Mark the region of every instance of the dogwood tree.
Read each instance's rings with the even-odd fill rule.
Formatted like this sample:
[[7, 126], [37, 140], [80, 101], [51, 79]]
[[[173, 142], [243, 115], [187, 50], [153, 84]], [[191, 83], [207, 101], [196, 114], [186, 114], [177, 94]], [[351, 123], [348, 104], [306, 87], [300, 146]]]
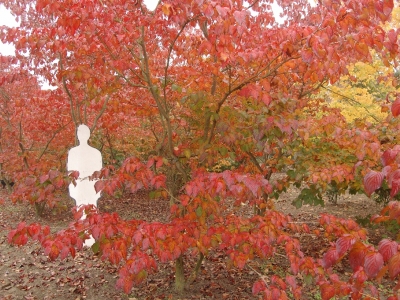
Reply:
[[[361, 149], [376, 161], [380, 143], [370, 132], [349, 128], [337, 111], [328, 109], [316, 95], [322, 85], [332, 84], [348, 72], [348, 66], [359, 61], [372, 62], [371, 50], [375, 51], [387, 65], [398, 56], [397, 30], [384, 31], [382, 24], [389, 20], [393, 6], [392, 0], [331, 1], [323, 0], [312, 6], [308, 0], [275, 1], [282, 9], [281, 21], [276, 21], [272, 7], [273, 1], [233, 1], [179, 0], [161, 1], [152, 12], [140, 1], [93, 1], [5, 0], [4, 4], [21, 21], [18, 28], [1, 27], [1, 41], [15, 43], [19, 68], [46, 79], [56, 90], [57, 101], [68, 107], [70, 122], [76, 126], [83, 122], [99, 131], [98, 140], [108, 147], [111, 157], [116, 149], [125, 155], [137, 153], [120, 164], [106, 167], [96, 176], [104, 179], [97, 183], [97, 189], [111, 194], [123, 186], [133, 192], [142, 188], [154, 189], [170, 200], [171, 222], [165, 224], [134, 220], [122, 220], [116, 215], [101, 214], [86, 207], [87, 219], [81, 220], [82, 208], [70, 228], [53, 236], [38, 224], [22, 224], [8, 236], [11, 242], [22, 245], [29, 236], [40, 241], [51, 258], [75, 253], [89, 233], [97, 240], [93, 249], [115, 264], [122, 263], [118, 285], [129, 293], [133, 283], [139, 283], [162, 262], [175, 261], [175, 285], [179, 292], [195, 278], [201, 262], [211, 249], [223, 250], [235, 267], [243, 268], [249, 259], [269, 257], [283, 248], [292, 267], [285, 279], [275, 278], [268, 288], [262, 280], [254, 285], [254, 293], [262, 293], [268, 299], [285, 298], [289, 290], [298, 299], [302, 288], [293, 276], [300, 272], [311, 276], [320, 287], [324, 300], [336, 295], [351, 295], [355, 300], [359, 298], [369, 279], [374, 278], [381, 267], [380, 263], [369, 263], [376, 255], [370, 255], [367, 263], [359, 262], [354, 253], [354, 282], [341, 282], [332, 275], [330, 266], [356, 242], [365, 240], [365, 234], [355, 223], [326, 216], [321, 217], [321, 224], [332, 229], [342, 246], [328, 253], [322, 262], [303, 255], [298, 241], [290, 233], [309, 229], [294, 225], [288, 216], [274, 210], [269, 194], [281, 190], [292, 180], [304, 180], [314, 183], [330, 180], [353, 180], [352, 170], [357, 160], [346, 158], [332, 165], [321, 150], [317, 153], [325, 163], [306, 159], [311, 145], [317, 145], [321, 137], [354, 156]], [[225, 207], [232, 198], [237, 205], [244, 203], [253, 204], [259, 214], [249, 217], [225, 214]], [[189, 252], [199, 255], [199, 262], [188, 279], [184, 278], [183, 255]], [[297, 170], [282, 181], [272, 185], [269, 178], [274, 171]], [[209, 172], [223, 159], [229, 159], [236, 168], [220, 173]], [[359, 266], [365, 268], [364, 273], [357, 271]], [[304, 160], [304, 168], [297, 163]]]

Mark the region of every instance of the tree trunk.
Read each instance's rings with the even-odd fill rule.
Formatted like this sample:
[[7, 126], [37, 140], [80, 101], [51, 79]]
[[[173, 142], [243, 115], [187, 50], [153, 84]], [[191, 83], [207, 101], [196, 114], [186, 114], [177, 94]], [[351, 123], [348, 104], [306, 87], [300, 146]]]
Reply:
[[177, 293], [182, 293], [184, 290], [185, 286], [184, 267], [183, 258], [181, 255], [175, 262], [175, 289]]
[[204, 258], [204, 254], [200, 252], [199, 257], [199, 258], [195, 267], [187, 282], [188, 285], [192, 284], [197, 277], [198, 274], [203, 260]]

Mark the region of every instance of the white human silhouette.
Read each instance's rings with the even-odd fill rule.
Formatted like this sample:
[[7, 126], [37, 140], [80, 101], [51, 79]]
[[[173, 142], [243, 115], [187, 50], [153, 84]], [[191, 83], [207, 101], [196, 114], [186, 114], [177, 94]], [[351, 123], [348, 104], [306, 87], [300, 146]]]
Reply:
[[[100, 151], [88, 145], [88, 140], [90, 136], [90, 130], [86, 125], [82, 124], [77, 128], [77, 135], [79, 142], [79, 146], [70, 149], [68, 154], [67, 167], [67, 171], [78, 171], [79, 175], [75, 186], [72, 182], [69, 186], [69, 195], [75, 200], [77, 208], [78, 206], [91, 204], [97, 206], [97, 201], [100, 196], [100, 192], [97, 194], [94, 187], [96, 180], [89, 180], [89, 178], [95, 171], [99, 171], [102, 167], [102, 157]], [[85, 240], [85, 245], [90, 247], [94, 243], [94, 239], [91, 236], [90, 240]], [[87, 215], [83, 215], [83, 220]]]

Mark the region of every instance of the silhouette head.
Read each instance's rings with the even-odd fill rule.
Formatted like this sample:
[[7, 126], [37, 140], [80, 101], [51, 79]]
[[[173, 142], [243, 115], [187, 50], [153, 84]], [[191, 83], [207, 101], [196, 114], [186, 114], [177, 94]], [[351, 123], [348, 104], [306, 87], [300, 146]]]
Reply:
[[82, 124], [78, 127], [77, 132], [77, 136], [80, 143], [87, 143], [88, 140], [90, 136], [90, 130], [87, 125]]

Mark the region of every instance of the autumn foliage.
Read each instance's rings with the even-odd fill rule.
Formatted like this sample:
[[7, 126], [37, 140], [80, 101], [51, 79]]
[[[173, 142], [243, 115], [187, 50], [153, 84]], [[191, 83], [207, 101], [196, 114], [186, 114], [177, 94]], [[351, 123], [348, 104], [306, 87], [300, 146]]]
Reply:
[[[64, 258], [82, 248], [84, 240], [92, 235], [96, 241], [92, 248], [102, 258], [120, 267], [118, 287], [129, 293], [134, 284], [140, 284], [163, 263], [175, 261], [175, 287], [180, 292], [198, 277], [198, 267], [211, 251], [218, 250], [224, 253], [230, 266], [244, 269], [249, 260], [264, 260], [278, 254], [284, 256], [290, 266], [284, 276], [273, 275], [267, 282], [263, 276], [253, 285], [253, 293], [268, 299], [300, 299], [306, 282], [318, 285], [323, 299], [348, 296], [354, 299], [379, 298], [376, 286], [384, 276], [395, 280], [400, 272], [400, 256], [397, 242], [385, 238], [376, 247], [367, 243], [367, 232], [354, 221], [327, 215], [320, 216], [319, 223], [325, 232], [313, 231], [305, 224], [296, 224], [286, 215], [274, 209], [274, 201], [291, 183], [301, 188], [300, 196], [292, 203], [298, 207], [304, 204], [323, 204], [322, 194], [334, 185], [340, 193], [349, 190], [370, 195], [386, 181], [393, 197], [400, 190], [399, 148], [394, 139], [383, 143], [382, 136], [398, 129], [396, 118], [400, 111], [400, 103], [393, 91], [385, 105], [390, 105], [392, 114], [379, 125], [361, 121], [349, 124], [337, 108], [332, 108], [321, 98], [320, 87], [332, 85], [349, 72], [348, 67], [358, 62], [372, 62], [377, 56], [386, 67], [397, 67], [398, 51], [398, 30], [382, 27], [390, 19], [394, 4], [392, 0], [320, 1], [314, 6], [307, 0], [275, 1], [283, 9], [281, 21], [275, 18], [271, 1], [199, 1], [179, 0], [161, 1], [154, 11], [149, 11], [142, 1], [94, 1], [4, 0], [4, 4], [21, 21], [18, 28], [0, 27], [0, 40], [16, 45], [16, 57], [2, 57], [0, 70], [1, 136], [0, 160], [2, 176], [17, 181], [11, 199], [51, 208], [77, 174], [66, 175], [65, 168], [67, 151], [74, 143], [73, 132], [80, 123], [88, 124], [92, 132], [91, 144], [102, 151], [106, 167], [92, 175], [97, 178], [96, 190], [112, 196], [119, 192], [134, 192], [144, 189], [170, 202], [170, 222], [163, 223], [123, 219], [116, 214], [101, 213], [93, 207], [82, 207], [75, 211], [75, 220], [68, 228], [54, 234], [39, 224], [21, 224], [9, 234], [9, 242], [24, 245], [29, 238], [39, 241], [51, 259]], [[320, 258], [304, 255], [295, 233], [322, 235], [332, 243]], [[199, 259], [189, 278], [184, 278], [183, 261], [185, 255], [195, 255]], [[377, 220], [398, 219], [400, 209], [393, 201]], [[339, 261], [347, 261], [352, 271], [347, 281], [339, 277], [334, 268]], [[227, 212], [232, 203], [234, 207], [249, 206], [255, 209], [251, 217]], [[42, 91], [38, 80], [44, 80], [55, 89]], [[272, 180], [272, 175], [279, 172], [285, 175], [278, 180]], [[222, 160], [230, 162], [224, 171], [220, 168]]]

